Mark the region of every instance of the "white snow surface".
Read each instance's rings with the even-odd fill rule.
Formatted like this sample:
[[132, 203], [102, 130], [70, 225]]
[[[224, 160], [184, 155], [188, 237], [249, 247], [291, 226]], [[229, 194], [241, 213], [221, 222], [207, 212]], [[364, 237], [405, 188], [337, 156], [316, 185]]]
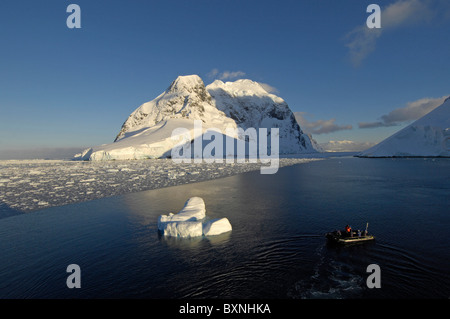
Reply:
[[199, 237], [203, 235], [203, 225], [201, 221], [189, 222], [183, 222], [171, 222], [167, 223], [159, 230], [163, 232], [164, 236], [171, 237], [190, 238], [195, 237]]
[[406, 127], [374, 146], [358, 154], [358, 156], [365, 157], [450, 157], [450, 97], [445, 100], [443, 104]]
[[183, 208], [176, 214], [171, 213], [168, 215], [161, 215], [158, 219], [158, 229], [163, 230], [165, 224], [173, 222], [197, 221], [205, 218], [205, 214], [206, 210], [204, 200], [199, 197], [193, 197], [188, 199], [185, 204]]
[[[153, 100], [143, 104], [133, 111], [123, 125], [116, 138], [114, 143], [91, 147], [73, 157], [77, 160], [112, 160], [162, 158], [170, 156], [172, 148], [180, 141], [171, 139], [174, 129], [185, 128], [191, 132], [192, 140], [197, 139], [209, 129], [216, 129], [225, 134], [228, 128], [236, 133], [229, 133], [232, 138], [246, 138], [237, 134], [237, 128], [245, 129], [252, 127], [256, 129], [267, 128], [270, 135], [270, 128], [280, 128], [280, 154], [312, 153], [316, 151], [310, 137], [301, 130], [293, 114], [284, 100], [277, 96], [267, 92], [256, 82], [249, 80], [238, 80], [234, 82], [224, 82], [217, 80], [206, 87], [198, 75], [179, 76], [168, 89]], [[201, 120], [203, 131], [194, 133], [194, 120]]]
[[218, 235], [232, 230], [231, 225], [227, 218], [222, 218], [204, 222], [206, 210], [204, 200], [200, 197], [191, 197], [186, 202], [184, 206], [177, 214], [169, 213], [169, 215], [160, 215], [158, 219], [158, 230], [161, 231], [164, 236], [174, 237], [189, 238], [193, 237]]
[[317, 151], [314, 144], [309, 136], [302, 131], [293, 114], [286, 102], [282, 98], [268, 92], [257, 82], [247, 79], [242, 79], [232, 82], [224, 82], [220, 80], [215, 81], [205, 88], [213, 98], [217, 109], [221, 110], [230, 118], [234, 119], [238, 125], [245, 130], [250, 127], [257, 128], [267, 128], [269, 133], [270, 128], [279, 128], [280, 146], [280, 154], [284, 154], [309, 153]]
[[227, 218], [218, 218], [220, 219], [216, 219], [208, 221], [203, 224], [203, 234], [206, 236], [218, 235], [232, 230], [232, 226]]
[[[124, 123], [116, 139], [116, 141], [133, 136], [139, 135], [156, 125], [158, 132], [163, 127], [168, 120], [175, 119], [185, 119], [185, 123], [201, 120], [205, 123], [204, 127], [214, 127], [223, 130], [227, 127], [235, 128], [237, 123], [226, 117], [224, 113], [218, 110], [215, 106], [201, 78], [196, 75], [190, 75], [188, 76], [180, 76], [170, 85], [168, 89], [153, 100], [143, 104], [134, 111]], [[148, 138], [149, 141], [153, 142], [152, 138]], [[185, 127], [182, 123], [179, 127]]]

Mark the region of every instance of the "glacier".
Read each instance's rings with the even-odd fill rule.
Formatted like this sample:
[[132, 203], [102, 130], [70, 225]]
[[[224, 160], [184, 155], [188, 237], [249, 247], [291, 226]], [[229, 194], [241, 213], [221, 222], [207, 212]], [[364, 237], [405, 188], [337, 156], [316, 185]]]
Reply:
[[450, 157], [450, 97], [448, 97], [443, 104], [414, 122], [384, 140], [378, 144], [368, 149], [357, 154], [356, 156], [363, 157]]

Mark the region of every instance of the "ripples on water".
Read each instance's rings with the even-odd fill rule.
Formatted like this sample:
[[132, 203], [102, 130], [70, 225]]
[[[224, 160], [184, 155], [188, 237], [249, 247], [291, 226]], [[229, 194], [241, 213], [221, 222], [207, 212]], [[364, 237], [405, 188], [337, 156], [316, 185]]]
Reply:
[[[327, 298], [444, 298], [450, 297], [449, 224], [448, 205], [450, 160], [373, 160], [350, 158], [340, 158], [283, 168], [275, 175], [264, 175], [254, 172], [212, 181], [143, 192], [50, 209], [0, 220], [0, 297], [5, 298], [290, 298], [296, 299]], [[160, 237], [155, 223], [159, 215], [178, 211], [190, 196], [201, 196], [205, 200], [208, 218], [227, 217], [233, 226], [232, 232], [207, 238], [183, 239]], [[376, 242], [346, 247], [329, 246], [325, 241], [324, 233], [348, 224], [363, 229], [367, 221], [376, 238]], [[82, 272], [82, 289], [73, 290], [66, 288], [66, 266], [72, 263], [80, 264]], [[381, 289], [368, 289], [366, 267], [373, 262], [381, 267]]]

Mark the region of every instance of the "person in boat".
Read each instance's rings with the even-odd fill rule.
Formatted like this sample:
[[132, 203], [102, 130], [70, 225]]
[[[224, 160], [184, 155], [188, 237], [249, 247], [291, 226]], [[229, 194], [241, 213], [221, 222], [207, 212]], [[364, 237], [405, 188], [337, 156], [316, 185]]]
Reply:
[[345, 228], [345, 232], [346, 236], [347, 236], [351, 237], [352, 235], [351, 227], [348, 225], [346, 225]]

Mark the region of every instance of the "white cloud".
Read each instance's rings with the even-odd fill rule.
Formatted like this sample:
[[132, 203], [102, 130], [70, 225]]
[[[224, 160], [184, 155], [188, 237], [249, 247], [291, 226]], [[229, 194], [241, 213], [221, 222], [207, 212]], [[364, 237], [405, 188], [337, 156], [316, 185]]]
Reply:
[[[225, 81], [226, 80], [238, 79], [241, 78], [246, 75], [246, 73], [242, 71], [228, 71], [220, 72], [216, 67], [209, 72], [207, 74], [208, 77], [212, 79], [217, 79]], [[269, 93], [275, 94], [279, 93], [278, 89], [266, 83], [260, 82], [258, 82], [264, 90], [265, 90]]]
[[275, 94], [279, 92], [276, 88], [266, 83], [258, 82], [263, 88], [263, 89], [269, 93]]
[[411, 25], [419, 23], [424, 21], [428, 21], [435, 15], [431, 8], [432, 2], [425, 0], [400, 0], [387, 6], [385, 10], [382, 10], [381, 18], [382, 24], [382, 29], [388, 28], [388, 29], [396, 27]]
[[222, 80], [226, 80], [239, 78], [245, 75], [245, 72], [239, 71], [224, 71], [223, 73], [219, 74], [219, 79]]
[[207, 72], [207, 76], [211, 78], [215, 78], [219, 72], [219, 70], [215, 68], [213, 69], [208, 73]]
[[224, 80], [228, 80], [237, 79], [242, 77], [246, 75], [246, 73], [242, 71], [229, 71], [219, 72], [219, 71], [216, 67], [209, 72], [208, 71], [207, 76], [210, 78]]
[[381, 29], [369, 29], [366, 24], [356, 27], [345, 35], [346, 45], [349, 49], [350, 58], [354, 66], [359, 66], [368, 55], [375, 50], [377, 39], [385, 32], [396, 28], [418, 24], [426, 21], [430, 21], [437, 17], [442, 8], [448, 8], [448, 4], [441, 1], [431, 0], [397, 0], [397, 1], [381, 9]]
[[441, 105], [448, 96], [444, 96], [439, 98], [423, 98], [409, 103], [404, 107], [399, 108], [395, 109], [387, 114], [381, 116], [379, 121], [373, 122], [359, 122], [359, 128], [373, 128], [391, 126], [397, 125], [416, 120], [420, 118], [433, 110], [437, 107]]
[[335, 123], [335, 119], [323, 120], [319, 120], [311, 122], [305, 118], [306, 112], [294, 112], [295, 117], [301, 128], [305, 132], [311, 134], [324, 134], [342, 130], [351, 130], [353, 125], [339, 125]]
[[349, 49], [350, 58], [353, 65], [358, 67], [362, 62], [371, 52], [375, 50], [377, 38], [381, 36], [381, 29], [369, 29], [365, 26], [361, 26], [356, 28], [347, 34], [345, 38], [349, 41], [346, 45]]

